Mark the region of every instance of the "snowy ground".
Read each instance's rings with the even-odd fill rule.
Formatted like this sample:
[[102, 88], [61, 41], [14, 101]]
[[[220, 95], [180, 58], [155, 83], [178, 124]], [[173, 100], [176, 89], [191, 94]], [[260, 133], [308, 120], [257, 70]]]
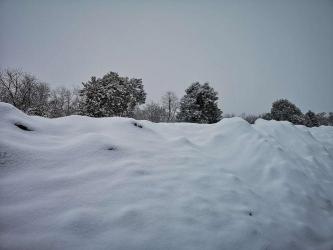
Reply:
[[[173, 249], [203, 250], [216, 249], [314, 249], [331, 250], [333, 246], [333, 127], [308, 128], [284, 122], [258, 120], [254, 126], [239, 118], [224, 119], [221, 123], [210, 125], [186, 124], [159, 124], [122, 118], [102, 118], [98, 119], [76, 116], [54, 119], [27, 116], [9, 105], [0, 102], [0, 249], [140, 249], [144, 250]], [[33, 131], [26, 131], [16, 127], [15, 123], [23, 125]]]

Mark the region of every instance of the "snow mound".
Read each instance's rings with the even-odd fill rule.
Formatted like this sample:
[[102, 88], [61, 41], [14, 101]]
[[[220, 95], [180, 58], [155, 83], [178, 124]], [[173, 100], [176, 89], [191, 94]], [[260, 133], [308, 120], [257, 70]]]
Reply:
[[216, 124], [208, 125], [182, 123], [158, 124], [126, 118], [92, 118], [77, 116], [54, 119], [28, 116], [8, 104], [0, 103], [0, 249], [190, 249], [319, 249], [333, 249], [333, 127], [308, 128], [284, 122], [259, 120], [252, 126], [240, 118], [225, 119]]

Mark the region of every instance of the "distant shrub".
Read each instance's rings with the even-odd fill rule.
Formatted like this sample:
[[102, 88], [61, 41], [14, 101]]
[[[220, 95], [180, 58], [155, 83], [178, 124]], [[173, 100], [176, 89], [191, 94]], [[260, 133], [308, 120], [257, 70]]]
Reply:
[[251, 114], [247, 115], [242, 115], [242, 118], [248, 122], [250, 124], [254, 124], [257, 119], [261, 117], [260, 116]]

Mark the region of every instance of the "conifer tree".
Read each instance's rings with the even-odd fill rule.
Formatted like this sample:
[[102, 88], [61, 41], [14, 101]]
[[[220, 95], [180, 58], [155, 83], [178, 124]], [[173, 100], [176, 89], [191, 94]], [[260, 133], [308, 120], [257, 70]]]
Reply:
[[304, 116], [300, 109], [297, 106], [286, 99], [281, 99], [274, 102], [273, 102], [271, 110], [271, 116], [273, 120], [282, 121], [288, 121], [294, 124], [296, 124], [300, 125], [304, 124]]
[[222, 116], [222, 111], [218, 107], [217, 103], [218, 99], [217, 92], [213, 88], [209, 86], [209, 83], [204, 83], [202, 86], [199, 82], [195, 82], [188, 87], [185, 91], [186, 93], [181, 100], [180, 105], [180, 111], [177, 116], [180, 121], [198, 123], [215, 123], [221, 120]]
[[306, 113], [305, 112], [304, 119], [304, 125], [308, 127], [316, 127], [320, 126], [319, 121], [315, 113], [310, 110]]
[[83, 89], [79, 92], [82, 98], [81, 105], [81, 113], [88, 116], [97, 117], [122, 116], [132, 116], [136, 106], [144, 103], [146, 98], [146, 94], [143, 88], [142, 79], [123, 77], [114, 72], [109, 72], [101, 78], [91, 77], [90, 81], [83, 83]]

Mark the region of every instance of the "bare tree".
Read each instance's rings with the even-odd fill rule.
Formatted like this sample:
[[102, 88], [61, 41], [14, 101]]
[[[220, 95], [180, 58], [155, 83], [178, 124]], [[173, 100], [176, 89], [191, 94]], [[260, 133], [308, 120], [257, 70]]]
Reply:
[[13, 70], [7, 69], [0, 72], [0, 101], [6, 102], [11, 104], [23, 111], [29, 113], [41, 115], [45, 115], [45, 110], [48, 97], [49, 93], [49, 88], [47, 84], [40, 82], [37, 78], [32, 75], [23, 72], [19, 70]]
[[329, 126], [333, 126], [333, 112], [329, 112], [328, 117], [328, 124]]
[[44, 83], [39, 83], [35, 86], [35, 90], [31, 95], [32, 105], [30, 106], [26, 112], [31, 115], [46, 116], [48, 115], [48, 101], [50, 93], [50, 88], [48, 84]]
[[75, 88], [71, 90], [64, 87], [59, 87], [59, 88], [52, 90], [50, 95], [49, 104], [49, 117], [55, 118], [58, 117], [68, 116], [74, 114], [78, 114], [79, 112], [79, 90]]
[[147, 104], [141, 109], [137, 108], [134, 114], [134, 118], [137, 119], [144, 120], [148, 120], [154, 122], [164, 122], [167, 120], [168, 114], [167, 116], [167, 112], [164, 108], [164, 107], [159, 104], [154, 102], [151, 102]]
[[176, 121], [176, 118], [177, 112], [179, 108], [179, 100], [175, 93], [170, 91], [169, 91], [164, 95], [162, 97], [162, 105], [166, 111], [167, 113], [167, 122]]
[[248, 114], [242, 113], [240, 117], [245, 120], [250, 124], [254, 124], [256, 120], [260, 118], [260, 116], [258, 115]]

